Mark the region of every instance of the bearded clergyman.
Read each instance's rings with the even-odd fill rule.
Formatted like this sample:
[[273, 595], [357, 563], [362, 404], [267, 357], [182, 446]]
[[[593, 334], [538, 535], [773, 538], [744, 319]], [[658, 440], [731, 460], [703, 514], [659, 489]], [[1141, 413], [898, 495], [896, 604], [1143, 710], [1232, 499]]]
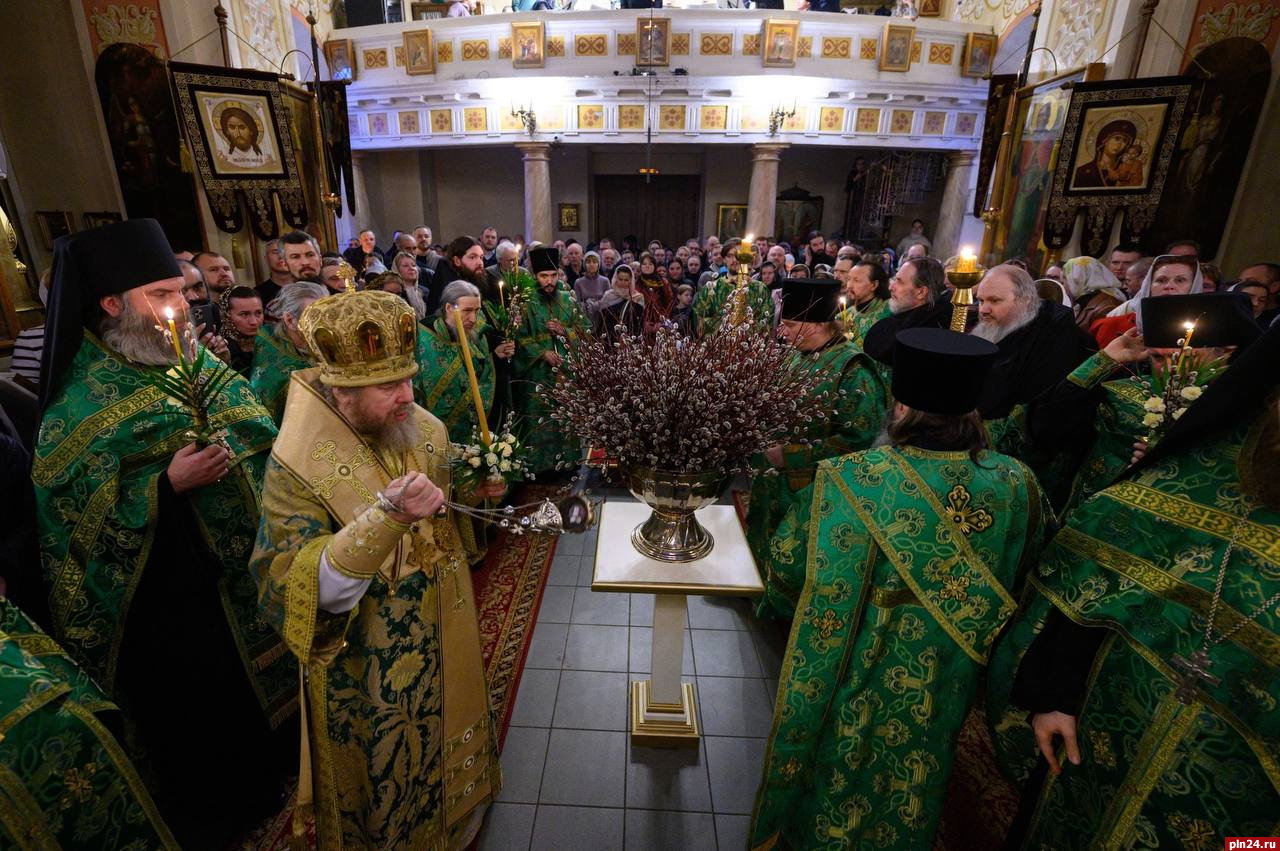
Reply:
[[167, 311], [186, 327], [183, 277], [158, 222], [136, 219], [62, 238], [55, 249], [41, 389], [43, 415], [33, 466], [40, 545], [55, 638], [123, 711], [159, 810], [184, 848], [223, 847], [238, 832], [277, 811], [294, 740], [279, 729], [297, 696], [297, 680], [281, 640], [257, 613], [257, 593], [247, 565], [256, 532], [261, 477], [276, 430], [246, 381], [234, 375], [207, 408], [213, 438], [205, 445], [194, 438], [191, 408], [167, 395], [159, 380], [178, 360], [173, 341], [164, 335]]
[[[295, 818], [302, 819], [313, 796], [319, 848], [450, 849], [467, 847], [499, 787], [499, 772], [471, 582], [454, 512], [442, 511], [450, 490], [450, 441], [442, 421], [413, 404], [412, 380], [419, 368], [417, 322], [412, 308], [393, 293], [367, 291], [335, 294], [309, 306], [300, 327], [320, 366], [292, 373], [282, 428], [267, 466], [261, 525], [252, 567], [261, 589], [261, 610], [284, 638], [306, 675], [304, 722], [309, 733]], [[501, 483], [462, 496], [468, 500], [500, 497]]]

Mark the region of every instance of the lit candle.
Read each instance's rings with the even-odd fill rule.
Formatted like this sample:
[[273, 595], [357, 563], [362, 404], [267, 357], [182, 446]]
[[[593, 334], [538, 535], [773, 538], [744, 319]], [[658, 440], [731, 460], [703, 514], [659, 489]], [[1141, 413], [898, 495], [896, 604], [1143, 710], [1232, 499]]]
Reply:
[[751, 252], [754, 236], [749, 233], [742, 239], [742, 249], [744, 253]]
[[976, 263], [976, 257], [972, 248], [967, 246], [962, 249], [955, 271], [962, 273], [968, 273], [975, 272], [977, 268]]
[[1193, 335], [1196, 328], [1196, 323], [1193, 321], [1188, 321], [1184, 323], [1184, 329], [1186, 332], [1183, 345], [1183, 348], [1190, 349]]
[[174, 317], [174, 311], [170, 308], [166, 307], [164, 311], [165, 313], [173, 347], [175, 352], [180, 362], [184, 360], [181, 343], [176, 327]]
[[500, 301], [500, 305], [505, 311], [504, 288], [504, 281], [500, 279], [498, 283], [499, 289]]
[[448, 307], [454, 318], [462, 357], [469, 381], [473, 402], [475, 407], [480, 435], [483, 445], [487, 449], [491, 442], [491, 437], [488, 426], [485, 408], [470, 354], [468, 341], [460, 310], [455, 307]]
[[847, 300], [845, 296], [840, 296], [839, 301], [841, 308], [841, 322], [847, 325], [848, 321], [848, 315]]

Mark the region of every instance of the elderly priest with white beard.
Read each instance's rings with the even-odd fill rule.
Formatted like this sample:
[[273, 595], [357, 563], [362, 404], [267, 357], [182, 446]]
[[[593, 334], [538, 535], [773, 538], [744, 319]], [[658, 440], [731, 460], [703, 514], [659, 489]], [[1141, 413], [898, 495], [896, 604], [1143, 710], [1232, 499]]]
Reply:
[[41, 388], [42, 419], [32, 472], [37, 502], [37, 524], [54, 637], [123, 711], [131, 744], [162, 815], [183, 848], [218, 848], [279, 807], [293, 740], [279, 729], [297, 695], [296, 673], [277, 634], [257, 615], [257, 594], [247, 564], [256, 532], [259, 484], [276, 429], [244, 379], [233, 375], [208, 406], [209, 424], [217, 433], [205, 446], [193, 439], [193, 412], [162, 389], [161, 378], [178, 361], [173, 342], [162, 334], [167, 309], [186, 327], [183, 277], [164, 233], [154, 219], [135, 219], [61, 238], [55, 248]]
[[1091, 354], [1094, 341], [1076, 325], [1071, 309], [1040, 298], [1030, 275], [1017, 265], [1003, 264], [989, 269], [976, 290], [979, 320], [969, 333], [995, 343], [1000, 350], [978, 402], [978, 410], [988, 425], [996, 450], [1017, 457], [1032, 468], [1055, 507], [1060, 507], [1059, 497], [1069, 459], [1053, 447], [1032, 446], [1028, 436], [1028, 409], [1032, 401], [1051, 390]]

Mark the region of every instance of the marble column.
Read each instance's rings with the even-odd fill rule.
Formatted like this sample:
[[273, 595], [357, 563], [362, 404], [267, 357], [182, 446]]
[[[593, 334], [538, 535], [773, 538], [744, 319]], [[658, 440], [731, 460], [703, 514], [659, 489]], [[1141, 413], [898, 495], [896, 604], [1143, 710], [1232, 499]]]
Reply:
[[788, 144], [758, 143], [751, 147], [752, 166], [749, 189], [746, 232], [758, 237], [777, 237], [774, 231], [779, 168], [781, 152], [787, 148]]
[[552, 213], [549, 166], [550, 143], [533, 141], [516, 143], [516, 147], [521, 151], [524, 169], [525, 238], [531, 243], [535, 241], [549, 244], [553, 241], [555, 223]]
[[[976, 150], [952, 151], [948, 156], [948, 169], [938, 218], [931, 235], [933, 256], [944, 262], [947, 258], [958, 254], [961, 247], [962, 232], [967, 218], [973, 221], [971, 206], [971, 195], [975, 178]], [[976, 253], [979, 246], [975, 243], [973, 247]]]

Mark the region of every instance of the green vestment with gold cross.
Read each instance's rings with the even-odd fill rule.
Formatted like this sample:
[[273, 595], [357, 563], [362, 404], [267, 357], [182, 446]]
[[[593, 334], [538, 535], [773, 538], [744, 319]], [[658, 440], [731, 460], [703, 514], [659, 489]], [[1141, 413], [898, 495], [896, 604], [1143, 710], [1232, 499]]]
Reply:
[[815, 352], [792, 351], [788, 359], [818, 377], [815, 394], [828, 394], [827, 417], [809, 424], [783, 448], [783, 468], [763, 471], [752, 479], [746, 525], [746, 537], [757, 566], [765, 575], [765, 592], [757, 607], [757, 615], [790, 618], [803, 583], [803, 565], [794, 565], [789, 552], [781, 551], [776, 556], [789, 564], [781, 574], [773, 570], [770, 543], [788, 510], [799, 501], [799, 515], [807, 514], [810, 485], [818, 462], [869, 447], [880, 431], [884, 415], [884, 391], [867, 355], [838, 334], [830, 344]]
[[302, 765], [311, 767], [310, 786], [299, 789], [300, 810], [314, 809], [318, 849], [402, 849], [406, 851], [460, 851], [475, 837], [479, 815], [500, 789], [495, 727], [486, 683], [471, 579], [452, 512], [418, 521], [402, 531], [367, 521], [346, 556], [377, 537], [389, 553], [352, 610], [336, 614], [320, 607], [321, 560], [339, 532], [376, 502], [376, 494], [408, 470], [422, 471], [451, 498], [450, 441], [442, 422], [418, 406], [413, 409], [417, 432], [412, 449], [396, 457], [379, 450], [355, 432], [315, 389], [319, 369], [294, 373], [280, 436], [268, 462], [263, 491], [263, 512], [251, 568], [261, 590], [261, 608], [306, 673], [304, 714], [310, 734]]
[[984, 450], [973, 461], [967, 452], [928, 451], [909, 446], [866, 450], [821, 463], [815, 477], [807, 534], [788, 545], [804, 565], [803, 585], [784, 660], [750, 837], [751, 848], [840, 849], [865, 847], [915, 849], [931, 848], [953, 760], [955, 743], [995, 639], [1015, 609], [1016, 585], [1038, 554], [1049, 512], [1032, 474], [1017, 460]]
[[258, 330], [249, 382], [255, 393], [270, 413], [277, 428], [282, 420], [290, 375], [296, 370], [311, 368], [314, 364], [307, 354], [298, 349], [286, 335], [283, 321], [270, 326], [264, 326]]
[[11, 602], [0, 596], [0, 847], [24, 849], [179, 849], [123, 748], [103, 721], [116, 714], [116, 708], [85, 673]]
[[[1029, 598], [994, 653], [987, 687], [987, 713], [1000, 766], [1019, 785], [1043, 780], [1023, 796], [1032, 813], [1020, 848], [1223, 848], [1224, 837], [1280, 835], [1280, 612], [1274, 604], [1249, 623], [1246, 619], [1280, 589], [1280, 513], [1250, 497], [1261, 423], [1245, 423], [1182, 454], [1169, 456], [1103, 490], [1076, 508], [1029, 578]], [[1055, 658], [1035, 641], [1052, 618], [1067, 618], [1074, 634], [1097, 634], [1096, 654], [1078, 665], [1081, 690], [1076, 717], [1081, 766], [1065, 763], [1059, 776], [1044, 774], [1025, 706], [1014, 705], [1012, 688], [1023, 657]], [[1218, 683], [1199, 681], [1187, 705], [1174, 695], [1183, 674], [1173, 657], [1188, 658], [1200, 648], [1223, 560], [1233, 534], [1237, 539], [1225, 571], [1214, 635], [1240, 628], [1207, 652]], [[1057, 683], [1062, 673], [1045, 666], [1039, 677]], [[1023, 703], [1037, 698], [1024, 689]]]
[[[563, 355], [577, 338], [590, 334], [590, 326], [571, 291], [559, 288], [550, 300], [538, 290], [524, 300], [521, 325], [515, 335], [516, 350], [513, 360], [513, 394], [517, 420], [516, 427], [525, 447], [528, 468], [538, 474], [555, 469], [558, 462], [577, 466], [579, 444], [551, 421], [540, 422], [550, 410], [537, 393], [537, 386], [555, 382], [555, 372], [543, 358], [544, 351], [553, 350]], [[553, 319], [558, 320], [565, 330], [565, 337], [553, 335], [546, 325]]]
[[[132, 599], [143, 578], [157, 533], [160, 480], [176, 451], [191, 442], [192, 417], [188, 409], [165, 394], [155, 382], [161, 368], [133, 366], [87, 332], [79, 350], [43, 416], [32, 468], [37, 504], [37, 526], [56, 639], [108, 694], [115, 696], [117, 667]], [[256, 534], [263, 469], [277, 429], [244, 378], [233, 376], [210, 406], [210, 427], [224, 430], [231, 456], [226, 477], [183, 495], [192, 507], [203, 544], [218, 564], [220, 605], [245, 671], [266, 719], [275, 727], [292, 710], [297, 688], [296, 673], [278, 636], [257, 612], [257, 589], [247, 567]], [[176, 570], [187, 566], [175, 563], [164, 568]]]
[[[710, 281], [697, 291], [693, 305], [693, 309], [699, 334], [704, 336], [714, 333], [726, 318], [732, 318], [735, 300], [733, 295], [738, 283], [735, 276], [722, 276], [714, 281]], [[751, 310], [752, 323], [767, 331], [773, 328], [774, 308], [772, 297], [767, 287], [758, 280], [750, 280], [746, 285], [746, 307]]]
[[[415, 401], [443, 422], [453, 443], [470, 444], [476, 441], [474, 433], [479, 428], [468, 376], [457, 339], [441, 318], [437, 319], [429, 330], [419, 336], [419, 370], [414, 379]], [[493, 402], [495, 383], [493, 361], [484, 334], [468, 336], [470, 354], [487, 418]], [[502, 424], [489, 422], [490, 428], [500, 428]]]

